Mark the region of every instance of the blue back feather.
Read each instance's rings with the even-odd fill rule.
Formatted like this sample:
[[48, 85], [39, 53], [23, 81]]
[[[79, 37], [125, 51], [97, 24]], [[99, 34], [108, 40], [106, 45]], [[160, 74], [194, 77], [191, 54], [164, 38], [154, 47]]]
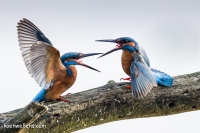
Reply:
[[150, 62], [145, 50], [141, 47], [139, 47], [139, 51], [145, 62], [148, 66], [149, 68], [150, 66]]

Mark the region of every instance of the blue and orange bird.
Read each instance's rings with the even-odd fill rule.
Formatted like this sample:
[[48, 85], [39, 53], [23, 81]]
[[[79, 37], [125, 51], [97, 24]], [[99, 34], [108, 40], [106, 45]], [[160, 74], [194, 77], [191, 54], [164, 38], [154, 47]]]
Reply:
[[95, 53], [85, 54], [73, 52], [66, 53], [61, 56], [58, 50], [54, 47], [49, 39], [44, 35], [40, 29], [27, 19], [24, 19], [19, 22], [17, 27], [20, 50], [22, 51], [22, 56], [28, 71], [38, 84], [43, 87], [39, 93], [35, 97], [32, 101], [50, 101], [59, 100], [67, 102], [71, 102], [70, 101], [59, 96], [64, 92], [70, 88], [74, 83], [76, 79], [77, 75], [77, 71], [74, 65], [79, 65], [84, 66], [93, 70], [100, 72], [100, 71], [87, 65], [81, 62], [81, 58], [100, 54], [102, 53]]
[[132, 88], [132, 93], [134, 98], [140, 98], [146, 96], [148, 92], [150, 92], [151, 89], [158, 84], [169, 87], [173, 85], [173, 80], [170, 76], [165, 73], [155, 69], [150, 68], [150, 62], [148, 57], [145, 51], [142, 47], [140, 47], [136, 41], [129, 37], [120, 37], [122, 38], [113, 39], [99, 40], [95, 40], [97, 41], [104, 42], [108, 42], [117, 43], [116, 48], [113, 49], [105, 53], [99, 57], [98, 58], [102, 57], [115, 51], [119, 50], [123, 50], [121, 58], [121, 61], [122, 67], [125, 73], [131, 77], [127, 78], [122, 78], [120, 79], [126, 80], [130, 80], [131, 82], [131, 86], [126, 86], [127, 90]]

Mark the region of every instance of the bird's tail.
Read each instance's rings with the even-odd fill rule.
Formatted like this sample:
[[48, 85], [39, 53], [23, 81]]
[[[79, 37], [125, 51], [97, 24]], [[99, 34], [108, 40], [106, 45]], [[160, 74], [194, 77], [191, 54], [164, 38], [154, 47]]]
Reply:
[[40, 102], [41, 101], [45, 101], [45, 97], [46, 91], [43, 87], [40, 92], [34, 97], [32, 101], [35, 101]]
[[155, 69], [151, 69], [151, 71], [152, 71], [155, 78], [157, 82], [157, 84], [163, 85], [164, 86], [171, 87], [173, 83], [173, 78], [169, 76], [169, 75], [165, 73]]

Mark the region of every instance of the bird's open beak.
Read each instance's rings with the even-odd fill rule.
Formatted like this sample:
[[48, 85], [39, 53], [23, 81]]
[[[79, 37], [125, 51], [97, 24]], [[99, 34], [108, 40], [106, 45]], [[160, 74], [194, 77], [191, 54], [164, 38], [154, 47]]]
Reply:
[[98, 57], [99, 58], [100, 58], [115, 51], [120, 50], [123, 48], [120, 46], [117, 47], [105, 53]]
[[94, 68], [83, 63], [80, 63], [82, 64], [78, 64], [80, 65], [91, 69], [98, 72], [102, 72]]
[[[116, 45], [117, 47], [105, 53], [98, 57], [99, 58], [100, 58], [115, 51], [122, 49], [122, 45], [118, 44]], [[97, 40], [95, 41], [102, 42], [108, 42], [117, 43], [116, 39], [104, 39], [102, 40]]]
[[78, 62], [77, 61], [78, 65], [80, 65], [86, 67], [95, 71], [100, 72], [102, 72], [92, 67], [81, 62], [82, 63]]
[[90, 66], [83, 63], [82, 64], [81, 58], [92, 56], [102, 54], [104, 53], [90, 53], [88, 54], [83, 54], [80, 59], [76, 61], [78, 65], [80, 65], [86, 67], [95, 71], [101, 72], [100, 71]]

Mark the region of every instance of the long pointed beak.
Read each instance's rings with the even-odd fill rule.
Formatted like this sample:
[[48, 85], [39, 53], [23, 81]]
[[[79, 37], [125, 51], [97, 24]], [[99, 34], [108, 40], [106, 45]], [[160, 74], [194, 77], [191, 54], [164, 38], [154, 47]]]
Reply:
[[102, 54], [104, 53], [90, 53], [88, 54], [83, 54], [82, 58], [92, 56]]
[[100, 58], [115, 51], [120, 50], [123, 48], [121, 47], [117, 47], [105, 53], [98, 57], [99, 58]]
[[80, 65], [86, 67], [95, 71], [100, 72], [102, 72], [90, 66], [83, 63], [77, 62], [79, 66]]
[[97, 40], [95, 41], [102, 42], [111, 42], [116, 43], [116, 40], [114, 39], [106, 39], [102, 40]]

